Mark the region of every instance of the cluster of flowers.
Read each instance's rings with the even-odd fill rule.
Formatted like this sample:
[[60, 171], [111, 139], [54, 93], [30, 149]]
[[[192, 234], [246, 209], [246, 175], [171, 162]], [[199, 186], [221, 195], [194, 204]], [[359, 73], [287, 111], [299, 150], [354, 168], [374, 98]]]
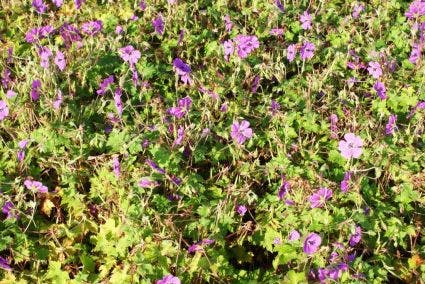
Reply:
[[236, 48], [237, 54], [241, 59], [247, 58], [246, 57], [252, 52], [256, 49], [259, 48], [259, 42], [257, 37], [252, 35], [237, 35], [234, 39], [230, 39], [226, 41], [223, 43], [224, 51], [224, 57], [226, 61], [228, 61], [230, 56], [234, 53]]
[[[32, 6], [34, 9], [38, 14], [42, 14], [46, 12], [48, 8], [48, 5], [42, 0], [33, 0], [32, 2]], [[74, 2], [76, 9], [80, 9], [82, 4], [87, 0], [74, 0]], [[52, 3], [58, 8], [60, 8], [63, 4], [63, 0], [52, 0]]]

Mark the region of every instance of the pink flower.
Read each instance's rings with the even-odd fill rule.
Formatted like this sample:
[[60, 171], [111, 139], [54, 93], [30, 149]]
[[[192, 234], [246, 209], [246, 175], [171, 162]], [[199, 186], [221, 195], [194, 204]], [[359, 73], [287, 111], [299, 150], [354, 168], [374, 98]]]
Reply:
[[138, 60], [140, 59], [141, 55], [140, 51], [136, 50], [133, 46], [129, 45], [119, 49], [119, 52], [121, 57], [124, 61], [129, 62], [130, 66], [132, 66], [137, 63]]
[[5, 119], [9, 114], [9, 109], [5, 101], [1, 100], [0, 101], [0, 121]]
[[240, 216], [244, 216], [247, 211], [247, 207], [244, 205], [238, 205], [236, 209], [237, 212]]
[[316, 193], [312, 194], [309, 198], [309, 200], [311, 204], [311, 208], [320, 208], [324, 206], [327, 200], [331, 198], [333, 194], [332, 190], [331, 190], [327, 188], [320, 188]]
[[301, 26], [304, 30], [308, 30], [312, 28], [311, 24], [312, 18], [312, 16], [307, 12], [309, 11], [304, 11], [304, 12], [300, 17], [300, 21], [302, 25]]
[[342, 156], [347, 159], [354, 158], [359, 158], [362, 152], [362, 150], [363, 142], [361, 138], [352, 133], [348, 133], [343, 136], [345, 140], [341, 140], [339, 143], [339, 149], [341, 153]]
[[49, 189], [40, 182], [39, 181], [25, 180], [24, 183], [25, 187], [30, 190], [36, 190], [41, 193], [47, 193]]
[[61, 51], [57, 51], [54, 60], [55, 63], [62, 72], [65, 69], [66, 65], [66, 61], [64, 55]]
[[288, 46], [287, 51], [287, 58], [289, 62], [292, 62], [295, 58], [297, 51], [297, 49], [296, 44], [292, 44]]
[[380, 64], [377, 62], [369, 62], [368, 65], [369, 67], [367, 69], [370, 75], [372, 75], [373, 78], [378, 79], [383, 74], [382, 71]]
[[232, 139], [236, 141], [239, 144], [243, 144], [246, 140], [251, 138], [253, 136], [253, 132], [248, 121], [244, 120], [240, 123], [236, 121], [232, 123], [231, 130], [231, 135]]

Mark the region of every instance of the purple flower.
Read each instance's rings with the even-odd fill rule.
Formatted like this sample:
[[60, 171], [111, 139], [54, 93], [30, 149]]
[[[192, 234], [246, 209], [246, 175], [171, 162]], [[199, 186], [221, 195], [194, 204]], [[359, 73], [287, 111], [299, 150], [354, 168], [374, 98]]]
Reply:
[[259, 47], [259, 42], [257, 37], [256, 36], [244, 35], [239, 35], [235, 37], [234, 41], [237, 47], [237, 50], [238, 56], [242, 59], [246, 58], [252, 52], [257, 48]]
[[115, 175], [116, 178], [119, 178], [121, 175], [121, 171], [120, 162], [117, 156], [115, 156], [112, 161], [113, 165], [112, 164], [113, 168], [113, 171]]
[[233, 25], [232, 21], [231, 20], [229, 15], [227, 15], [224, 17], [225, 27], [226, 31], [230, 33], [232, 29]]
[[11, 76], [11, 71], [7, 68], [5, 68], [2, 75], [2, 84], [4, 88], [7, 88], [11, 86], [12, 80], [10, 76]]
[[321, 244], [322, 239], [321, 238], [318, 234], [314, 233], [310, 233], [307, 237], [304, 242], [303, 249], [304, 252], [308, 255], [314, 254], [319, 248]]
[[52, 2], [57, 6], [55, 7], [60, 8], [63, 4], [63, 0], [52, 0]]
[[295, 229], [293, 230], [289, 233], [288, 241], [292, 242], [295, 241], [299, 240], [301, 236], [300, 237], [300, 233], [296, 230]]
[[425, 15], [425, 2], [421, 0], [414, 0], [410, 5], [408, 11], [406, 11], [405, 16], [409, 19], [411, 20], [422, 16]]
[[183, 126], [180, 126], [178, 129], [177, 133], [177, 137], [173, 143], [173, 147], [177, 145], [177, 146], [182, 144], [185, 134], [185, 130]]
[[164, 32], [164, 27], [165, 27], [162, 15], [160, 13], [156, 18], [152, 20], [152, 24], [154, 28], [155, 32], [162, 36]]
[[287, 49], [287, 54], [286, 56], [289, 62], [292, 62], [295, 58], [297, 51], [297, 45], [295, 44], [290, 44]]
[[168, 109], [167, 108], [167, 113], [174, 116], [179, 119], [180, 119], [185, 116], [188, 112], [192, 104], [192, 99], [188, 96], [184, 98], [183, 98], [178, 101], [178, 106], [176, 107], [172, 107]]
[[86, 0], [74, 0], [74, 4], [75, 4], [77, 10], [80, 9], [82, 4], [85, 3]]
[[0, 121], [4, 120], [9, 114], [9, 109], [5, 101], [1, 100], [0, 101]]
[[115, 34], [119, 35], [120, 34], [124, 31], [123, 30], [122, 26], [118, 25], [117, 25], [115, 29]]
[[25, 140], [21, 140], [18, 144], [18, 146], [20, 149], [24, 149], [26, 148], [29, 141], [27, 139], [23, 139]]
[[365, 7], [363, 4], [357, 4], [359, 5], [355, 5], [353, 8], [352, 14], [352, 18], [357, 19], [362, 11], [364, 11]]
[[7, 219], [10, 219], [15, 217], [15, 213], [14, 215], [13, 212], [14, 206], [12, 202], [8, 201], [3, 205], [2, 209], [2, 213], [5, 214]]
[[17, 155], [18, 161], [22, 162], [21, 161], [25, 158], [25, 153], [24, 149], [25, 150], [28, 143], [28, 140], [24, 139], [26, 140], [21, 140], [18, 144], [18, 146], [21, 150], [18, 151]]
[[170, 274], [165, 276], [161, 279], [156, 281], [156, 284], [179, 284], [181, 283], [178, 277], [176, 277]]
[[173, 175], [169, 176], [169, 177], [173, 183], [177, 186], [179, 186], [182, 182], [182, 180], [178, 177], [174, 175]]
[[117, 112], [120, 118], [122, 116], [123, 108], [123, 104], [121, 98], [122, 92], [121, 88], [118, 87], [115, 91], [114, 96], [114, 102], [117, 109]]
[[151, 180], [151, 179], [147, 177], [143, 177], [138, 183], [138, 186], [144, 188], [153, 188], [159, 185], [159, 182]]
[[228, 110], [228, 104], [229, 103], [225, 102], [220, 106], [220, 111], [223, 112], [227, 112]]
[[66, 47], [68, 48], [73, 44], [71, 43], [77, 42], [79, 47], [81, 44], [82, 39], [80, 33], [80, 32], [77, 27], [71, 24], [66, 23], [65, 22], [60, 29], [60, 33]]
[[29, 180], [28, 179], [24, 181], [24, 185], [27, 189], [32, 190], [36, 190], [41, 193], [46, 193], [48, 192], [48, 188], [41, 183], [42, 182], [37, 181]]
[[275, 245], [279, 245], [283, 243], [282, 242], [281, 238], [277, 237], [275, 237], [273, 241], [274, 246]]
[[13, 90], [8, 90], [6, 93], [6, 97], [9, 99], [13, 98], [14, 97], [17, 95]]
[[151, 168], [162, 174], [165, 174], [166, 173], [164, 169], [160, 168], [155, 162], [149, 159], [147, 159], [146, 162]]
[[326, 202], [326, 200], [330, 199], [332, 196], [332, 190], [327, 188], [320, 188], [316, 193], [312, 194], [309, 198], [309, 200], [311, 204], [311, 208], [320, 208], [324, 206]]
[[310, 59], [314, 56], [315, 46], [313, 43], [309, 42], [305, 42], [302, 46], [300, 50], [300, 55], [302, 60]]
[[336, 114], [331, 114], [329, 120], [330, 118], [330, 124], [331, 138], [333, 139], [337, 139], [338, 137], [338, 125], [337, 127], [338, 118]]
[[373, 87], [377, 94], [381, 99], [382, 100], [387, 99], [386, 88], [384, 84], [385, 83], [379, 82], [381, 81], [376, 81]]
[[145, 11], [146, 7], [147, 9], [147, 5], [145, 1], [146, 0], [141, 0], [139, 4], [140, 9], [143, 11]]
[[185, 33], [183, 29], [181, 30], [180, 30], [178, 43], [177, 44], [178, 46], [183, 42], [184, 36]]
[[126, 62], [127, 62], [132, 66], [137, 63], [138, 60], [140, 59], [141, 55], [140, 51], [136, 50], [133, 46], [129, 45], [119, 49], [119, 52], [122, 59]]
[[423, 49], [423, 45], [418, 43], [414, 43], [412, 47], [411, 53], [409, 59], [409, 60], [412, 64], [416, 64], [419, 59], [420, 59], [422, 50]]
[[91, 36], [93, 36], [97, 34], [102, 30], [103, 26], [103, 22], [101, 20], [97, 20], [95, 21], [91, 21], [83, 23], [81, 27], [81, 31], [85, 34]]
[[46, 37], [51, 34], [54, 30], [55, 29], [51, 26], [47, 25], [48, 26], [37, 27], [29, 30], [26, 34], [25, 38], [28, 43], [33, 43], [42, 39]]
[[261, 80], [260, 76], [257, 75], [257, 77], [256, 75], [252, 83], [251, 91], [254, 95], [256, 93], [259, 86], [260, 78]]
[[425, 101], [421, 101], [423, 102], [418, 102], [415, 107], [412, 108], [412, 109], [407, 117], [407, 119], [410, 119], [415, 113], [417, 109], [425, 109]]
[[58, 95], [56, 99], [53, 103], [53, 108], [56, 110], [58, 110], [60, 107], [63, 101], [62, 93], [59, 89], [58, 94]]
[[240, 216], [244, 216], [247, 211], [247, 207], [244, 205], [238, 205], [236, 209], [237, 212]]
[[5, 258], [4, 258], [0, 256], [0, 268], [10, 271], [13, 269], [10, 266], [9, 260], [8, 262]]
[[367, 69], [370, 75], [372, 75], [372, 77], [376, 79], [383, 75], [382, 70], [380, 64], [377, 62], [369, 62], [368, 65], [369, 67]]
[[188, 252], [191, 254], [193, 254], [197, 252], [202, 252], [204, 251], [202, 246], [197, 244], [193, 244], [188, 248]]
[[346, 193], [348, 191], [349, 187], [349, 182], [352, 176], [352, 172], [349, 171], [345, 173], [344, 176], [343, 180], [341, 182], [340, 187], [342, 192]]
[[113, 83], [114, 83], [114, 77], [115, 76], [111, 75], [104, 79], [103, 79], [99, 86], [99, 89], [96, 91], [98, 95], [104, 95], [106, 91], [107, 88]]
[[238, 121], [234, 121], [231, 127], [231, 138], [237, 142], [237, 144], [243, 144], [246, 140], [251, 138], [253, 136], [253, 132], [251, 128], [250, 127], [249, 128], [250, 124], [247, 120], [243, 120], [239, 123]]
[[224, 57], [226, 61], [228, 61], [231, 54], [232, 55], [234, 52], [234, 45], [233, 41], [229, 39], [230, 40], [226, 40], [228, 41], [223, 42], [224, 53]]
[[13, 63], [13, 48], [11, 47], [9, 47], [7, 51], [7, 58], [6, 62], [9, 64]]
[[57, 51], [54, 59], [54, 63], [58, 66], [59, 70], [63, 71], [65, 69], [66, 65], [66, 60], [63, 53], [61, 51]]
[[311, 24], [312, 18], [312, 16], [307, 12], [309, 11], [304, 11], [304, 12], [300, 17], [301, 26], [304, 30], [308, 30], [312, 28]]
[[284, 29], [278, 28], [274, 28], [270, 30], [270, 34], [276, 36], [280, 36], [284, 34]]
[[52, 55], [52, 54], [51, 50], [47, 47], [40, 47], [38, 51], [41, 61], [40, 65], [44, 68], [48, 68], [49, 66], [49, 59]]
[[179, 58], [175, 58], [173, 61], [173, 65], [175, 69], [177, 74], [179, 75], [181, 80], [184, 84], [188, 84], [191, 85], [191, 81], [192, 82], [190, 77], [191, 69], [189, 65]]
[[274, 115], [281, 109], [281, 105], [276, 101], [272, 99], [271, 102], [270, 110], [272, 113], [272, 115]]
[[279, 186], [278, 194], [279, 200], [283, 200], [286, 195], [288, 192], [290, 188], [290, 184], [289, 183], [286, 179], [285, 175], [281, 175], [282, 183], [280, 187]]
[[168, 4], [172, 5], [177, 3], [177, 0], [168, 0]]
[[32, 83], [30, 95], [31, 95], [31, 99], [34, 101], [38, 100], [40, 95], [41, 81], [39, 80], [33, 80]]
[[386, 125], [386, 135], [392, 135], [397, 127], [396, 124], [397, 119], [397, 115], [390, 115], [388, 122]]
[[362, 228], [360, 226], [356, 226], [355, 233], [351, 235], [350, 234], [349, 245], [352, 247], [356, 246], [361, 240], [362, 234]]
[[36, 11], [37, 13], [41, 14], [45, 12], [47, 8], [46, 4], [42, 1], [44, 0], [33, 0], [32, 2], [32, 6]]
[[281, 12], [284, 12], [284, 7], [280, 0], [276, 0], [276, 5]]
[[347, 159], [354, 158], [359, 158], [362, 152], [362, 150], [363, 142], [361, 138], [352, 133], [348, 133], [344, 135], [344, 140], [339, 141], [339, 149], [341, 153], [342, 156]]

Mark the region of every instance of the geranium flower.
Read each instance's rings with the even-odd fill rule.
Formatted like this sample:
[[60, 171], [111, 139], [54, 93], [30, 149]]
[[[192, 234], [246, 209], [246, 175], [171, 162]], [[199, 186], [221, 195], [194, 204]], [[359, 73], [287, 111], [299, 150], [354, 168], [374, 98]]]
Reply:
[[314, 56], [315, 46], [313, 43], [309, 42], [305, 42], [302, 46], [300, 50], [300, 56], [302, 60], [305, 60], [310, 59]]
[[397, 115], [393, 115], [395, 114], [391, 115], [390, 116], [388, 122], [386, 125], [386, 135], [392, 135], [397, 127], [396, 124], [397, 119]]
[[41, 193], [46, 193], [48, 192], [48, 188], [41, 183], [42, 182], [37, 181], [29, 180], [28, 179], [24, 181], [24, 185], [27, 189], [31, 190], [35, 190]]
[[311, 208], [319, 208], [324, 206], [327, 200], [331, 198], [333, 193], [331, 192], [333, 191], [327, 188], [320, 188], [316, 193], [312, 194], [309, 198], [309, 200], [311, 204]]
[[237, 213], [241, 216], [244, 216], [247, 211], [247, 207], [244, 205], [238, 205], [236, 208]]
[[355, 233], [351, 235], [350, 236], [349, 244], [352, 248], [353, 247], [358, 244], [361, 240], [362, 234], [362, 228], [360, 226], [356, 226]]
[[127, 62], [132, 66], [137, 63], [141, 56], [141, 55], [140, 51], [136, 50], [132, 45], [129, 45], [119, 49], [119, 52], [122, 59], [126, 62]]
[[386, 89], [384, 83], [380, 82], [381, 81], [376, 81], [373, 87], [377, 93], [377, 94], [381, 99], [382, 100], [387, 99]]
[[231, 135], [232, 139], [236, 141], [238, 144], [242, 144], [248, 139], [249, 139], [253, 136], [253, 132], [248, 121], [244, 120], [240, 122], [240, 123], [236, 121], [232, 123], [231, 130]]
[[174, 276], [170, 274], [165, 276], [161, 279], [156, 281], [156, 284], [179, 284], [181, 283], [179, 278]]
[[369, 67], [367, 69], [369, 73], [373, 78], [378, 79], [383, 74], [382, 71], [380, 64], [377, 62], [369, 62], [368, 65]]
[[159, 14], [156, 18], [152, 20], [152, 24], [154, 28], [155, 32], [156, 32], [160, 35], [163, 35], [165, 26], [164, 27], [164, 22], [161, 14]]
[[299, 232], [298, 231], [294, 229], [294, 230], [291, 231], [288, 238], [288, 241], [292, 242], [300, 239], [300, 237], [301, 237]]
[[0, 101], [0, 121], [4, 120], [9, 114], [9, 109], [5, 101], [1, 100]]
[[339, 149], [341, 153], [342, 156], [347, 159], [354, 158], [359, 158], [362, 152], [362, 150], [363, 142], [361, 138], [352, 133], [348, 133], [343, 136], [345, 140], [341, 140], [339, 143]]
[[308, 235], [304, 242], [303, 249], [304, 253], [305, 253], [308, 255], [314, 254], [319, 248], [321, 244], [322, 239], [321, 238], [318, 234], [314, 233], [312, 233]]
[[175, 58], [173, 61], [173, 65], [175, 69], [177, 74], [179, 75], [181, 80], [184, 84], [189, 84], [190, 86], [192, 82], [190, 77], [191, 69], [189, 65], [179, 58]]
[[307, 30], [311, 29], [313, 27], [311, 26], [312, 16], [307, 12], [309, 11], [304, 11], [304, 13], [300, 16], [300, 20], [302, 29]]
[[66, 60], [64, 55], [61, 51], [57, 51], [56, 54], [54, 61], [57, 66], [58, 66], [59, 70], [63, 71], [65, 69], [66, 65]]
[[287, 49], [287, 54], [286, 56], [289, 62], [292, 62], [295, 58], [297, 51], [297, 45], [295, 44], [290, 44]]

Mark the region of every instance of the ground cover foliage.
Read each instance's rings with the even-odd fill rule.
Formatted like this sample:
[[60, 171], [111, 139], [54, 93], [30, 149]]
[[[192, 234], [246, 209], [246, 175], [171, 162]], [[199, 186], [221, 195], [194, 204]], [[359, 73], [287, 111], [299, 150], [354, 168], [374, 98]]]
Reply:
[[423, 57], [425, 38], [425, 1], [355, 1], [193, 0], [99, 1], [87, 0], [0, 1], [0, 208], [0, 283], [412, 283], [421, 283], [425, 277], [424, 203], [425, 173], [425, 68]]

